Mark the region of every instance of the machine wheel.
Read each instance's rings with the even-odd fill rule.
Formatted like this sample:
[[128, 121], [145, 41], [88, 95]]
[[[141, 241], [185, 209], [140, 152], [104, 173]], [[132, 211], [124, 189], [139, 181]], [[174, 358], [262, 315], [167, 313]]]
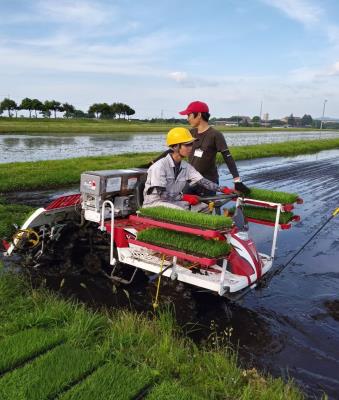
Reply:
[[91, 274], [95, 275], [96, 274], [100, 272], [102, 268], [102, 261], [100, 257], [96, 254], [92, 253], [88, 253], [84, 256], [83, 263], [84, 269]]

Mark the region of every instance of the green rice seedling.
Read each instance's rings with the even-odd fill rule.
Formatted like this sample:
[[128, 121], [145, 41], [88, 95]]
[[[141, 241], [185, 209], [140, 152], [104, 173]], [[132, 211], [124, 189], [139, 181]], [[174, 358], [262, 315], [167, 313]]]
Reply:
[[33, 291], [34, 301], [33, 305], [27, 310], [24, 309], [20, 312], [15, 314], [13, 318], [9, 317], [8, 322], [4, 324], [3, 330], [8, 334], [32, 327], [59, 329], [65, 336], [70, 343], [84, 347], [90, 346], [100, 341], [104, 336], [109, 324], [107, 318], [103, 314], [96, 312], [90, 312], [82, 305], [77, 304], [59, 299], [55, 296], [43, 291]]
[[[173, 314], [165, 307], [159, 309], [156, 314], [147, 315], [118, 309], [107, 313], [99, 313], [100, 319], [95, 316], [91, 319], [92, 312], [72, 302], [62, 300], [41, 289], [34, 290], [13, 275], [3, 272], [0, 276], [0, 311], [11, 306], [11, 293], [14, 309], [18, 304], [20, 309], [15, 318], [22, 321], [15, 326], [50, 326], [62, 333], [71, 342], [58, 346], [21, 367], [0, 377], [0, 400], [31, 400], [53, 398], [77, 393], [84, 394], [83, 384], [79, 384], [79, 392], [75, 390], [79, 381], [85, 379], [83, 383], [89, 391], [96, 390], [105, 392], [104, 385], [99, 385], [101, 373], [92, 372], [102, 365], [104, 360], [112, 365], [124, 365], [123, 376], [130, 369], [131, 380], [137, 374], [136, 381], [142, 386], [144, 382], [153, 382], [153, 377], [172, 383], [180, 398], [185, 399], [186, 393], [191, 394], [191, 398], [218, 399], [225, 398], [234, 399], [301, 400], [303, 396], [293, 383], [271, 378], [239, 368], [236, 352], [229, 346], [223, 348], [222, 341], [218, 342], [218, 347], [197, 346], [184, 335], [176, 323]], [[1, 314], [0, 332], [5, 321], [16, 322], [6, 313], [3, 319]], [[126, 390], [134, 390], [127, 377]], [[78, 330], [71, 326], [78, 324], [84, 327]], [[83, 310], [78, 318], [74, 316], [79, 310]], [[32, 314], [25, 320], [24, 313]], [[150, 368], [150, 373], [144, 368], [145, 364]], [[82, 344], [82, 334], [86, 343]], [[6, 306], [2, 303], [3, 294]], [[87, 351], [84, 347], [95, 350]], [[39, 318], [39, 310], [43, 314]], [[90, 335], [91, 328], [95, 332]], [[40, 328], [32, 328], [38, 330], [45, 330]]]
[[[246, 217], [252, 218], [265, 221], [274, 222], [275, 222], [276, 218], [276, 210], [272, 209], [258, 207], [254, 206], [246, 205], [244, 207], [243, 205], [243, 210]], [[291, 212], [282, 212], [284, 213], [280, 213], [279, 223], [281, 224], [285, 224], [289, 222], [292, 218], [295, 215]], [[235, 210], [235, 208], [233, 208], [228, 211], [232, 214], [234, 214]]]
[[197, 255], [211, 258], [224, 256], [229, 253], [231, 248], [229, 244], [225, 241], [210, 239], [208, 240], [201, 237], [174, 231], [170, 231], [159, 228], [149, 228], [138, 232], [137, 239], [148, 243], [152, 243], [156, 245], [174, 249]]
[[149, 217], [158, 220], [175, 223], [181, 225], [185, 225], [202, 228], [209, 229], [220, 230], [230, 228], [232, 225], [232, 219], [228, 217], [198, 213], [184, 210], [171, 209], [164, 207], [150, 207], [140, 209], [140, 215], [145, 217]]
[[59, 393], [91, 372], [102, 362], [102, 355], [91, 351], [85, 351], [68, 344], [64, 344], [59, 346], [22, 367], [4, 375], [0, 380], [0, 398], [3, 400], [41, 400], [53, 398]]
[[154, 379], [154, 374], [148, 367], [140, 367], [128, 368], [122, 364], [109, 362], [100, 368], [99, 368], [82, 382], [71, 389], [64, 394], [60, 396], [59, 400], [91, 400], [95, 399], [116, 400], [128, 400], [136, 398], [138, 394], [142, 392], [145, 388], [149, 386]]
[[32, 328], [32, 329], [21, 331], [14, 335], [7, 337], [0, 341], [0, 374], [15, 367], [32, 358], [52, 348], [61, 343], [64, 338], [63, 332], [57, 331], [47, 330]]
[[180, 383], [173, 381], [165, 381], [153, 387], [155, 388], [146, 396], [146, 400], [203, 400], [203, 398], [198, 396], [191, 390], [185, 389], [179, 385]]
[[294, 193], [289, 193], [269, 190], [257, 188], [250, 188], [251, 190], [250, 194], [245, 196], [248, 198], [259, 200], [267, 201], [277, 203], [287, 204], [296, 202], [296, 201], [299, 197], [299, 195]]
[[106, 316], [98, 312], [90, 312], [82, 305], [60, 299], [56, 295], [52, 294], [45, 290], [41, 289], [36, 290], [31, 288], [18, 276], [6, 273], [0, 275], [0, 316], [1, 320], [0, 329], [0, 337], [16, 333], [21, 330], [33, 328], [60, 329], [68, 340], [75, 344], [83, 346], [89, 346], [99, 341], [104, 337], [109, 326], [109, 322]]

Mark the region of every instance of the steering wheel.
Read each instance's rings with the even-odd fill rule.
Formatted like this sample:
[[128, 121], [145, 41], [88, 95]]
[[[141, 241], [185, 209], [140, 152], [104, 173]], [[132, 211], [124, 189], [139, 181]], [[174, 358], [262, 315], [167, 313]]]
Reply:
[[204, 203], [208, 204], [210, 212], [211, 212], [215, 209], [216, 214], [220, 215], [221, 213], [221, 207], [227, 203], [231, 200], [237, 198], [239, 194], [233, 193], [231, 194], [221, 194], [209, 196], [199, 196], [199, 200]]
[[20, 229], [14, 234], [12, 239], [15, 246], [18, 246], [22, 240], [25, 240], [24, 244], [28, 246], [29, 248], [33, 248], [37, 246], [40, 242], [40, 238], [38, 234], [35, 230], [31, 229]]
[[238, 194], [234, 193], [230, 194], [221, 194], [209, 196], [198, 196], [199, 200], [199, 201], [209, 204], [207, 203], [214, 202], [218, 202], [219, 205], [220, 203], [220, 206], [225, 204], [231, 200], [237, 198], [238, 196]]

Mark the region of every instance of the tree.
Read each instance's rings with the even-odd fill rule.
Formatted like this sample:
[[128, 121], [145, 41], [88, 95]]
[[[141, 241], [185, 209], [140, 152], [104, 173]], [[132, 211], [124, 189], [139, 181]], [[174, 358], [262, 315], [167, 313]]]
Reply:
[[312, 126], [313, 124], [313, 120], [311, 116], [312, 115], [309, 115], [305, 114], [301, 119], [301, 126]]
[[20, 105], [20, 109], [24, 110], [28, 110], [29, 112], [29, 118], [31, 118], [31, 112], [33, 108], [32, 105], [32, 99], [26, 97], [26, 98], [23, 99]]
[[75, 109], [73, 115], [74, 118], [87, 118], [92, 117], [88, 114], [87, 114], [81, 110]]
[[89, 107], [88, 113], [91, 114], [93, 113], [95, 116], [95, 118], [99, 118], [99, 116], [101, 112], [101, 104], [97, 103], [95, 103]]
[[112, 111], [111, 106], [106, 103], [101, 103], [99, 108], [100, 112], [100, 118], [105, 119], [113, 118], [112, 117]]
[[75, 112], [76, 111], [74, 106], [70, 104], [66, 103], [65, 102], [62, 106], [64, 111], [65, 111], [64, 117], [69, 118], [69, 117], [73, 117]]
[[255, 123], [260, 123], [261, 121], [260, 117], [259, 116], [255, 116], [252, 118], [252, 122]]
[[37, 111], [42, 111], [44, 110], [44, 106], [42, 102], [40, 100], [36, 99], [32, 99], [32, 110], [34, 110], [35, 114], [35, 118], [37, 118]]
[[114, 103], [114, 106], [116, 114], [118, 114], [118, 118], [120, 119], [122, 114], [124, 113], [124, 104], [122, 103]]
[[63, 110], [63, 108], [60, 102], [59, 101], [51, 100], [50, 101], [46, 100], [44, 103], [44, 108], [47, 112], [49, 110], [54, 112], [54, 116], [56, 119], [56, 112], [58, 111], [62, 112]]
[[135, 110], [128, 106], [127, 112], [127, 116], [130, 117], [130, 116], [135, 114]]
[[44, 118], [50, 118], [51, 116], [51, 112], [48, 108], [47, 110], [44, 106], [43, 110], [39, 111], [39, 112], [42, 116]]
[[0, 109], [9, 111], [8, 112], [8, 116], [11, 117], [12, 117], [12, 115], [11, 111], [17, 109], [17, 105], [15, 101], [8, 98], [5, 98], [0, 104]]

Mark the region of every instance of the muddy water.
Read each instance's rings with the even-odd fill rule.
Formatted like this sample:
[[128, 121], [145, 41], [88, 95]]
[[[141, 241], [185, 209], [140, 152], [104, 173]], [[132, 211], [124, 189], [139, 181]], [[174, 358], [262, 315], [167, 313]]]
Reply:
[[[55, 136], [51, 135], [33, 134], [28, 135], [22, 134], [7, 134], [0, 135], [0, 163], [27, 161], [33, 161], [51, 159], [61, 159], [77, 157], [94, 156], [113, 154], [120, 154], [134, 152], [141, 152], [161, 151], [165, 150], [165, 133], [141, 133], [92, 134], [72, 136], [59, 134]], [[224, 134], [229, 146], [247, 145], [265, 143], [272, 143], [293, 140], [305, 140], [323, 138], [331, 138], [339, 136], [339, 132], [320, 131], [295, 132], [278, 130], [271, 132], [236, 132]]]
[[[311, 398], [319, 398], [323, 390], [333, 399], [339, 399], [339, 216], [330, 222], [281, 275], [275, 278], [267, 289], [250, 293], [241, 303], [233, 304], [219, 297], [182, 284], [164, 281], [162, 285], [160, 303], [173, 305], [178, 322], [197, 343], [210, 341], [211, 325], [215, 325], [220, 338], [225, 337], [224, 331], [232, 332], [230, 341], [239, 346], [240, 361], [247, 366], [255, 366], [276, 376], [293, 377]], [[239, 162], [238, 166], [245, 182], [250, 186], [297, 192], [304, 198], [305, 204], [296, 208], [302, 219], [291, 230], [279, 232], [276, 265], [284, 264], [320, 226], [330, 215], [332, 210], [339, 206], [339, 150], [331, 150], [314, 155], [289, 158], [274, 158]], [[81, 277], [82, 287], [78, 277], [67, 278], [61, 291], [67, 296], [74, 296], [96, 307], [103, 305], [132, 308], [138, 311], [150, 311], [155, 287], [140, 273], [132, 286], [112, 290], [112, 286], [108, 281], [88, 276]], [[269, 252], [272, 232], [271, 228], [251, 224], [251, 233], [260, 251]], [[47, 280], [50, 285], [58, 290], [62, 276]], [[229, 183], [229, 175], [225, 169], [220, 168], [222, 183]], [[45, 201], [52, 196], [47, 192], [41, 200]]]

